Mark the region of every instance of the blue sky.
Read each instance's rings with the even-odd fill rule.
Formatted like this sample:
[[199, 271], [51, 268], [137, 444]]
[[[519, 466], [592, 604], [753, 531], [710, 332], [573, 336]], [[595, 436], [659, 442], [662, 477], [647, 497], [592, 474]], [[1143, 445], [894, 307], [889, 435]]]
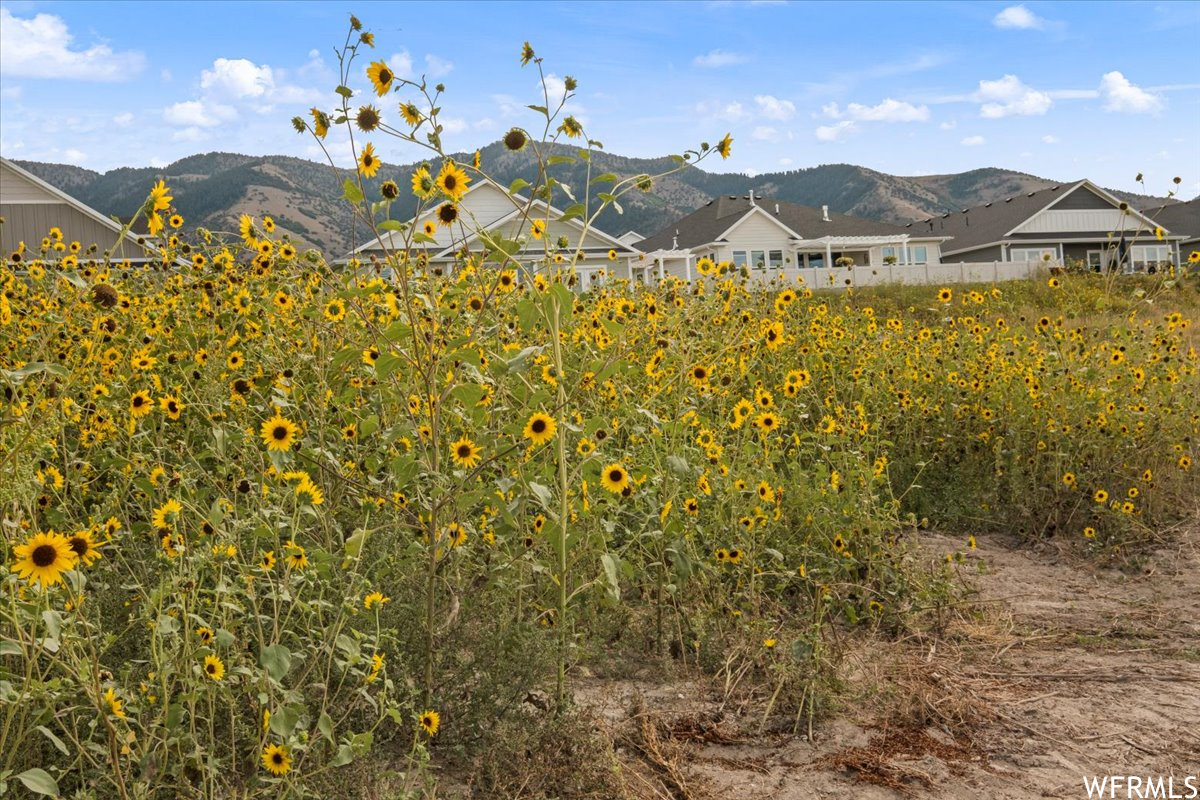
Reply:
[[[288, 121], [315, 105], [333, 108], [337, 81], [334, 48], [343, 41], [349, 13], [356, 13], [376, 38], [376, 48], [359, 61], [354, 88], [365, 89], [367, 60], [382, 58], [399, 74], [446, 84], [442, 114], [447, 148], [469, 150], [496, 140], [511, 126], [537, 124], [524, 104], [541, 101], [535, 72], [518, 64], [521, 44], [528, 39], [542, 58], [553, 88], [568, 74], [580, 84], [568, 107], [607, 149], [625, 155], [658, 157], [733, 133], [733, 156], [726, 162], [706, 162], [707, 170], [758, 173], [848, 162], [900, 175], [950, 173], [991, 165], [1063, 181], [1086, 177], [1113, 188], [1136, 190], [1135, 175], [1145, 173], [1147, 192], [1166, 194], [1175, 175], [1183, 177], [1181, 196], [1200, 195], [1200, 73], [1194, 51], [1200, 36], [1200, 3], [987, 2], [855, 3], [722, 2], [619, 3], [63, 2], [0, 2], [0, 150], [6, 157], [72, 163], [101, 171], [121, 166], [161, 166], [186, 155], [216, 150], [320, 158], [311, 138], [296, 135]], [[425, 156], [415, 147], [377, 137], [375, 145], [384, 162], [409, 162]], [[394, 122], [400, 94], [381, 101], [363, 92]], [[330, 136], [338, 160], [348, 163], [343, 141]]]

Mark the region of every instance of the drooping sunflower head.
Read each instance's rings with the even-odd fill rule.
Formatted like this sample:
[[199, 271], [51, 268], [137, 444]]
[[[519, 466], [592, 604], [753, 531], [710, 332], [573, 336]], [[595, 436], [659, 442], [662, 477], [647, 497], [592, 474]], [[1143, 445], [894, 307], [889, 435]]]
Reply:
[[416, 105], [410, 102], [400, 104], [400, 111], [402, 116], [407, 124], [414, 127], [418, 125], [423, 119], [422, 113]]
[[516, 152], [522, 151], [526, 146], [529, 140], [527, 134], [519, 128], [511, 128], [502, 139], [505, 146], [509, 151]]
[[718, 143], [716, 146], [716, 150], [723, 159], [727, 159], [731, 153], [732, 135], [728, 133]]
[[85, 529], [77, 532], [68, 538], [68, 543], [71, 549], [78, 559], [85, 566], [90, 566], [101, 557], [101, 553], [93, 537], [92, 529]]
[[393, 73], [383, 60], [370, 63], [367, 72], [368, 77], [373, 85], [378, 96], [382, 97], [390, 91], [395, 77]]
[[365, 105], [359, 109], [355, 118], [356, 123], [360, 130], [368, 133], [374, 131], [379, 125], [381, 121], [379, 110], [372, 105]]
[[449, 227], [458, 219], [459, 215], [457, 206], [451, 202], [443, 203], [437, 210], [438, 224], [445, 227]]

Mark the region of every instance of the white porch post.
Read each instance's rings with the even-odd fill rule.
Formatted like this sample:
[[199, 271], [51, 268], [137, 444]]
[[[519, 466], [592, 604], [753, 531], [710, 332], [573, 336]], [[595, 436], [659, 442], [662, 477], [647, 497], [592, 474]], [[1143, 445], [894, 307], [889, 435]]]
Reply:
[[832, 259], [831, 244], [827, 236], [825, 242], [825, 268], [833, 268]]
[[907, 235], [906, 234], [903, 243], [903, 264], [908, 265], [910, 262], [910, 254]]
[[685, 263], [686, 279], [689, 284], [692, 280], [692, 260], [695, 254], [689, 253], [685, 258]]
[[665, 279], [664, 260], [661, 256], [658, 260], [658, 274], [660, 282], [661, 282]]

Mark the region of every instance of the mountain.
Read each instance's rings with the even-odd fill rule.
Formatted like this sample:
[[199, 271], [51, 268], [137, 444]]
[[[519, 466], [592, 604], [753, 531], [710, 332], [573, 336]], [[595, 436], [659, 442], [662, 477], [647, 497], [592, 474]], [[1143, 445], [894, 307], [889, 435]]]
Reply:
[[[370, 236], [342, 198], [342, 184], [353, 172], [293, 157], [275, 156], [258, 157], [216, 152], [186, 157], [164, 168], [122, 168], [100, 173], [69, 165], [17, 161], [22, 167], [105, 214], [126, 219], [137, 212], [152, 185], [161, 177], [171, 186], [175, 205], [191, 224], [222, 232], [236, 232], [240, 215], [269, 216], [301, 247], [318, 247], [331, 256], [341, 256]], [[951, 210], [959, 210], [1056, 185], [1056, 181], [1000, 168], [984, 168], [956, 174], [906, 177], [890, 175], [854, 165], [836, 164], [753, 176], [707, 172], [696, 165], [655, 181], [649, 192], [634, 190], [620, 198], [623, 214], [607, 207], [596, 224], [616, 237], [631, 230], [647, 236], [666, 227], [716, 196], [754, 194], [760, 197], [812, 206], [829, 205], [830, 211], [901, 224]], [[532, 144], [521, 152], [509, 152], [500, 141], [481, 150], [482, 168], [504, 186], [519, 178], [535, 183], [538, 175]], [[590, 178], [609, 172], [622, 178], [667, 172], [676, 164], [671, 158], [640, 159], [594, 150], [590, 159]], [[547, 172], [580, 196], [589, 181], [588, 163], [576, 157], [578, 149], [550, 145], [544, 155], [558, 157]], [[368, 197], [378, 197], [378, 186], [389, 177], [402, 186], [401, 198], [392, 207], [392, 217], [403, 220], [411, 217], [416, 205], [407, 185], [416, 164], [386, 166], [368, 185]], [[1113, 191], [1136, 207], [1150, 208], [1175, 201]], [[552, 201], [561, 208], [571, 203], [559, 190]], [[458, 160], [469, 163], [474, 154], [456, 154]], [[611, 184], [594, 185], [593, 193], [611, 188]]]

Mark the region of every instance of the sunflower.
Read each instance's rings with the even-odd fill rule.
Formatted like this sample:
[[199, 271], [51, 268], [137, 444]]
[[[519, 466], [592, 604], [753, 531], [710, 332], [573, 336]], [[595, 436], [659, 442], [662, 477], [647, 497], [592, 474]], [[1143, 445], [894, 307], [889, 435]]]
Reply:
[[434, 710], [426, 710], [419, 716], [419, 724], [423, 731], [430, 736], [436, 736], [440, 725], [440, 716], [438, 712]]
[[390, 91], [395, 77], [394, 73], [388, 68], [385, 62], [381, 61], [372, 62], [368, 67], [367, 74], [373, 85], [378, 96], [382, 97]]
[[[151, 190], [150, 197], [152, 202], [151, 211], [163, 211], [168, 210], [173, 197], [167, 194], [170, 190], [165, 184], [161, 178]], [[58, 239], [62, 236], [61, 231], [58, 231]], [[53, 232], [58, 229], [52, 229]]]
[[140, 417], [148, 415], [153, 410], [153, 402], [148, 391], [142, 390], [135, 393], [130, 400], [130, 412], [133, 417]]
[[102, 556], [96, 543], [93, 539], [93, 533], [91, 529], [84, 529], [74, 534], [68, 538], [68, 544], [81, 563], [85, 566], [91, 566], [93, 562]]
[[356, 123], [360, 130], [367, 133], [374, 131], [381, 124], [380, 112], [372, 105], [366, 105], [359, 108], [355, 119]]
[[556, 420], [542, 412], [535, 412], [529, 419], [523, 430], [523, 436], [531, 440], [532, 444], [539, 445], [546, 443], [554, 437], [556, 430]]
[[261, 755], [261, 760], [264, 768], [276, 776], [283, 776], [291, 770], [291, 759], [285, 746], [270, 744], [265, 747]]
[[503, 137], [503, 141], [506, 148], [511, 151], [516, 152], [522, 151], [528, 143], [528, 137], [524, 131], [518, 128], [513, 128]]
[[297, 570], [302, 570], [308, 567], [308, 561], [305, 548], [291, 540], [285, 544], [285, 550], [289, 551], [285, 559], [288, 566]]
[[435, 189], [435, 185], [432, 177], [427, 167], [422, 166], [413, 173], [411, 182], [413, 194], [419, 198], [424, 199], [430, 196]]
[[428, 220], [423, 224], [422, 231], [425, 236], [432, 238], [437, 234], [437, 225], [432, 220]]
[[269, 450], [285, 452], [291, 448], [299, 431], [299, 427], [276, 411], [275, 415], [263, 423], [260, 432], [261, 437]]
[[380, 592], [376, 591], [367, 594], [364, 598], [363, 602], [365, 610], [369, 610], [377, 605], [381, 607], [384, 604], [390, 601], [390, 598], [385, 596]]
[[337, 322], [342, 320], [346, 314], [346, 307], [344, 301], [339, 298], [330, 301], [324, 306], [323, 313], [325, 319], [331, 322]]
[[480, 450], [470, 438], [464, 436], [451, 445], [451, 457], [454, 462], [465, 468], [470, 469], [475, 467], [481, 457]]
[[629, 475], [623, 466], [618, 463], [614, 463], [605, 467], [601, 474], [601, 484], [603, 488], [615, 494], [623, 493], [629, 486]]
[[416, 105], [410, 102], [400, 104], [399, 109], [403, 118], [408, 125], [415, 127], [422, 121], [423, 115]]
[[445, 161], [435, 181], [438, 187], [453, 203], [458, 203], [467, 190], [467, 183], [471, 180], [468, 175], [452, 161]]
[[221, 681], [225, 674], [225, 666], [222, 661], [218, 656], [210, 654], [204, 658], [203, 667], [204, 673], [211, 679], [215, 681]]
[[169, 395], [159, 398], [159, 403], [160, 407], [167, 415], [172, 420], [179, 420], [182, 412], [185, 406], [176, 397]]
[[183, 510], [182, 504], [177, 500], [171, 499], [153, 511], [151, 521], [153, 526], [157, 529], [162, 530], [170, 530], [173, 522]]
[[372, 143], [367, 143], [362, 152], [359, 159], [359, 170], [363, 177], [370, 179], [376, 175], [381, 166], [381, 162], [375, 154]]
[[115, 689], [111, 687], [105, 691], [104, 699], [109, 708], [109, 713], [119, 718], [126, 718], [126, 713], [123, 709], [123, 701], [116, 696]]
[[778, 428], [780, 421], [778, 417], [771, 412], [765, 412], [758, 415], [755, 420], [755, 426], [764, 433], [768, 433], [773, 431]]
[[459, 214], [457, 206], [454, 203], [448, 202], [443, 204], [438, 208], [437, 213], [438, 225], [448, 227], [452, 226], [454, 222], [458, 220]]
[[319, 138], [324, 139], [328, 133], [330, 120], [326, 113], [314, 107], [309, 110], [313, 120], [314, 133]]
[[941, 288], [938, 293], [937, 298], [939, 302], [948, 303], [952, 300], [953, 294], [950, 288]]
[[530, 229], [530, 233], [535, 240], [541, 240], [545, 234], [546, 228], [546, 224], [544, 220], [538, 220], [536, 219], [531, 222]]
[[35, 534], [24, 543], [13, 548], [13, 552], [19, 559], [11, 568], [21, 577], [39, 584], [43, 588], [58, 583], [63, 583], [62, 575], [76, 566], [78, 557], [67, 538], [51, 530]]
[[259, 564], [259, 568], [265, 571], [270, 571], [276, 564], [276, 557], [273, 551], [264, 551], [261, 556]]
[[570, 138], [577, 138], [583, 135], [583, 125], [573, 116], [567, 116], [559, 126], [558, 131], [564, 134]]
[[716, 147], [717, 151], [723, 159], [727, 159], [731, 153], [732, 135], [728, 133], [718, 143]]

